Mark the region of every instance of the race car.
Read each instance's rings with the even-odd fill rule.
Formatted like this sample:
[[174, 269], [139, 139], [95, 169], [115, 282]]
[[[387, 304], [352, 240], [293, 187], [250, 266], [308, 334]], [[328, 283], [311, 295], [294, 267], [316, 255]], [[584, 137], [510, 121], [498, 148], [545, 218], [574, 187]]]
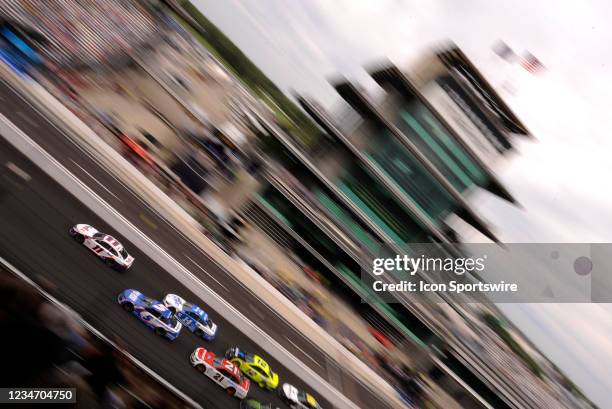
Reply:
[[264, 404], [254, 399], [246, 399], [241, 401], [240, 405], [240, 409], [272, 409], [272, 408], [271, 404]]
[[82, 244], [89, 249], [108, 265], [117, 270], [124, 271], [131, 267], [134, 261], [133, 257], [129, 255], [125, 249], [118, 240], [111, 236], [101, 232], [89, 225], [85, 224], [78, 224], [69, 229], [69, 234], [78, 242]]
[[278, 387], [279, 381], [279, 375], [273, 372], [265, 360], [263, 360], [260, 356], [242, 351], [237, 347], [231, 347], [225, 353], [225, 357], [228, 359], [240, 369], [242, 373], [258, 384], [262, 388], [266, 388], [270, 390], [274, 390]]
[[224, 389], [231, 396], [241, 399], [246, 397], [250, 387], [250, 381], [242, 376], [239, 368], [223, 357], [216, 357], [215, 354], [202, 347], [197, 347], [190, 357], [190, 361], [193, 367], [200, 372], [206, 375]]
[[156, 300], [147, 297], [138, 291], [133, 289], [127, 289], [118, 295], [118, 302], [124, 310], [130, 312], [149, 327], [157, 334], [173, 341], [179, 336], [182, 326], [181, 324], [165, 306], [164, 304]]
[[305, 392], [299, 390], [295, 387], [285, 382], [279, 390], [279, 394], [282, 400], [292, 409], [321, 409], [321, 407], [313, 396]]
[[175, 314], [176, 318], [188, 329], [196, 335], [208, 341], [214, 340], [218, 327], [215, 323], [210, 320], [207, 313], [195, 304], [189, 303], [179, 296], [174, 294], [168, 294], [163, 300], [164, 305]]

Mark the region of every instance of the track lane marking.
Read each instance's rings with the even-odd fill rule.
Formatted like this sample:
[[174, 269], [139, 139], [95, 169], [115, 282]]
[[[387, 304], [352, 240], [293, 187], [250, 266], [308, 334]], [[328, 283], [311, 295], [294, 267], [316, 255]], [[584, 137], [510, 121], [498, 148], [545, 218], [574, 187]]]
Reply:
[[15, 174], [27, 182], [28, 182], [32, 179], [30, 175], [14, 163], [10, 161], [9, 161], [7, 162], [6, 162], [5, 166]]
[[108, 193], [114, 197], [119, 201], [121, 202], [123, 201], [105, 186], [96, 178], [92, 175], [75, 161], [71, 158], [70, 161], [86, 174], [101, 187]]
[[228, 292], [229, 292], [228, 288], [224, 285], [217, 279], [213, 276], [196, 262], [190, 257], [187, 254], [183, 253], [184, 256], [191, 261], [192, 265], [193, 264], [206, 274], [209, 277], [218, 284], [224, 289]]
[[157, 226], [152, 220], [143, 213], [139, 213], [139, 218], [144, 222], [150, 227], [154, 230], [157, 230], [158, 227]]
[[318, 366], [322, 368], [323, 366], [316, 360], [303, 350], [303, 349], [296, 345], [297, 344], [290, 339], [291, 338], [285, 337], [284, 337], [290, 344], [298, 350], [306, 357], [316, 364]]

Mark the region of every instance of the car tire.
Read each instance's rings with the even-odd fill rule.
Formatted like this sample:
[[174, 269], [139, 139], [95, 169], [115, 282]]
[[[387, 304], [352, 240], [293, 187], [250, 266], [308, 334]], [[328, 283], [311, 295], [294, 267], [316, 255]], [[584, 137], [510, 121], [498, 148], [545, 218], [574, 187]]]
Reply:
[[108, 258], [104, 260], [104, 261], [107, 266], [111, 268], [116, 269], [116, 264], [114, 260]]
[[162, 328], [158, 327], [156, 328], [155, 329], [155, 334], [161, 336], [165, 336], [166, 334], [166, 330]]
[[201, 329], [196, 329], [194, 332], [195, 335], [199, 337], [202, 337], [204, 333], [203, 332]]
[[236, 389], [232, 387], [230, 387], [226, 389], [226, 394], [227, 392], [228, 396], [234, 396], [236, 392]]
[[134, 310], [134, 305], [132, 303], [126, 302], [122, 304], [122, 307], [125, 311], [129, 312], [133, 312]]
[[205, 365], [201, 364], [197, 364], [196, 366], [195, 364], [195, 368], [198, 372], [203, 373], [204, 373], [206, 369]]
[[73, 239], [77, 242], [81, 244], [83, 244], [85, 239], [84, 236], [78, 233], [77, 233], [73, 235]]
[[259, 381], [258, 386], [263, 389], [268, 389], [265, 383], [266, 382], [260, 382]]

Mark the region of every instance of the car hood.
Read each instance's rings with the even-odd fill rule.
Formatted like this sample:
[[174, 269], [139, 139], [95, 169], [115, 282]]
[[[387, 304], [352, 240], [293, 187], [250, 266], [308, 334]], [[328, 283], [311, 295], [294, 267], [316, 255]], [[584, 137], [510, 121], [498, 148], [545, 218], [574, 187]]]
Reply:
[[166, 306], [175, 308], [177, 312], [182, 310], [184, 303], [185, 305], [185, 300], [181, 297], [175, 294], [167, 294], [163, 301]]
[[279, 376], [277, 373], [273, 372], [271, 372], [270, 385], [273, 389], [276, 389], [278, 387], [279, 381]]
[[282, 391], [287, 398], [294, 402], [298, 402], [298, 392], [297, 388], [289, 384], [285, 383], [282, 387]]
[[90, 237], [99, 232], [99, 231], [92, 226], [87, 224], [78, 224], [73, 228], [81, 234], [85, 236]]

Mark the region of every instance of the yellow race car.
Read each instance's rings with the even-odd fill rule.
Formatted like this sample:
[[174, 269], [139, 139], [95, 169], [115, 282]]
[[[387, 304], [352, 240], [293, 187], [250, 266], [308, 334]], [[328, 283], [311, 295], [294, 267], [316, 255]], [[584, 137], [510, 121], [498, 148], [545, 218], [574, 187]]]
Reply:
[[225, 353], [225, 357], [229, 360], [241, 370], [241, 372], [262, 388], [266, 388], [270, 390], [275, 390], [279, 384], [279, 375], [273, 372], [265, 360], [263, 360], [260, 356], [242, 351], [237, 347], [231, 347]]

